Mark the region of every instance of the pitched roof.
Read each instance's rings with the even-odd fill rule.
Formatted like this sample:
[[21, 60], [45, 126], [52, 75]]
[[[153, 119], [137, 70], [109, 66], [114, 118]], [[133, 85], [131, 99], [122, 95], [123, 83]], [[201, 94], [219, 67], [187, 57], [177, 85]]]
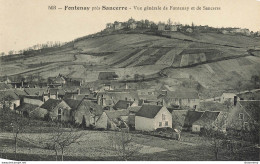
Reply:
[[117, 109], [126, 109], [133, 104], [133, 101], [119, 100], [115, 105], [114, 107]]
[[23, 90], [15, 89], [14, 91], [17, 96], [27, 96], [28, 94]]
[[201, 125], [209, 125], [215, 121], [216, 120], [220, 113], [219, 111], [205, 111], [201, 117], [196, 121], [192, 124]]
[[172, 119], [174, 126], [184, 126], [184, 124], [188, 111], [189, 110], [173, 110], [172, 113]]
[[4, 83], [1, 82], [0, 85], [0, 90], [2, 90], [11, 89], [12, 87], [12, 85]]
[[149, 118], [154, 118], [160, 110], [161, 110], [162, 106], [152, 105], [143, 105], [140, 109], [136, 114], [136, 116], [139, 116]]
[[66, 99], [63, 100], [74, 110], [76, 110], [82, 101], [83, 100]]
[[60, 103], [62, 102], [62, 100], [50, 99], [49, 99], [40, 107], [46, 109], [49, 111], [50, 111], [54, 108]]
[[136, 113], [140, 110], [141, 106], [135, 106], [133, 107], [129, 107], [126, 109], [130, 112]]
[[260, 101], [239, 101], [239, 103], [240, 103], [243, 108], [244, 106], [245, 111], [249, 114], [251, 118], [258, 122], [260, 121]]
[[24, 91], [29, 95], [42, 95], [44, 92], [47, 93], [47, 88], [25, 88]]
[[51, 95], [54, 95], [58, 93], [58, 95], [60, 95], [64, 96], [65, 95], [65, 91], [62, 89], [51, 88], [49, 91]]
[[188, 111], [188, 112], [184, 121], [184, 126], [190, 126], [202, 116], [204, 112], [196, 111]]
[[118, 77], [115, 72], [99, 72], [99, 73], [98, 79], [101, 80], [110, 80], [115, 78]]
[[31, 112], [37, 108], [39, 106], [27, 103], [24, 103], [22, 104], [15, 109], [19, 111], [24, 111]]
[[85, 100], [81, 101], [81, 102], [78, 107], [79, 108], [81, 106], [88, 107], [90, 107], [86, 109], [88, 109], [92, 108], [93, 109], [92, 113], [96, 115], [100, 115], [98, 116], [102, 115], [103, 111], [103, 108], [99, 105], [90, 101], [86, 100]]
[[180, 99], [199, 99], [198, 93], [195, 91], [173, 91], [175, 92], [168, 91], [165, 97], [169, 99], [179, 98]]
[[20, 100], [20, 98], [16, 95], [14, 91], [10, 90], [6, 91], [0, 91], [0, 100], [10, 98], [10, 100]]
[[107, 114], [108, 118], [114, 121], [116, 119], [120, 118], [122, 116], [128, 116], [129, 115], [129, 111], [124, 109], [123, 110], [119, 110], [107, 111], [106, 109], [105, 113]]

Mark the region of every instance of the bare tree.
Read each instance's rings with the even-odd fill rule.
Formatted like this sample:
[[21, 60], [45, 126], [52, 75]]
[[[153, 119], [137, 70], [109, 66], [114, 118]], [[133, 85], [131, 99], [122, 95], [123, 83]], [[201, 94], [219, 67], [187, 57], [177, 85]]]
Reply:
[[140, 148], [142, 147], [137, 145], [133, 143], [133, 138], [130, 134], [128, 130], [124, 129], [120, 129], [120, 131], [118, 132], [114, 132], [110, 135], [109, 136], [109, 140], [111, 145], [110, 146], [116, 153], [120, 158], [122, 160], [128, 161], [126, 160], [128, 160], [139, 152], [138, 150], [142, 149]]
[[213, 122], [206, 125], [204, 130], [206, 138], [210, 145], [211, 150], [214, 154], [215, 160], [219, 160], [219, 153], [220, 151], [223, 147], [223, 140], [225, 140], [226, 136], [226, 125], [227, 113], [223, 113]]
[[44, 141], [45, 148], [55, 151], [56, 160], [58, 160], [58, 154], [59, 150], [61, 153], [61, 159], [63, 162], [64, 158], [64, 152], [66, 148], [70, 146], [70, 145], [75, 143], [79, 143], [79, 139], [81, 138], [83, 134], [78, 132], [71, 128], [70, 129], [69, 131], [65, 131], [61, 126], [61, 125], [58, 124], [54, 131], [51, 134], [49, 138]]

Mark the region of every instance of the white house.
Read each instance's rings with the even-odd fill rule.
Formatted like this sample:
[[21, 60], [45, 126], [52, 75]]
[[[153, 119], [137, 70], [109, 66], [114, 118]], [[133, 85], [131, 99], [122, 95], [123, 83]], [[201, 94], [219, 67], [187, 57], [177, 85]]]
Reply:
[[135, 128], [136, 130], [149, 131], [153, 131], [157, 129], [158, 128], [168, 127], [172, 128], [172, 115], [165, 106], [149, 105], [143, 105], [137, 113], [136, 112], [135, 119]]
[[220, 98], [220, 102], [223, 103], [227, 101], [229, 101], [233, 103], [236, 96], [236, 94], [232, 93], [223, 93], [221, 97]]

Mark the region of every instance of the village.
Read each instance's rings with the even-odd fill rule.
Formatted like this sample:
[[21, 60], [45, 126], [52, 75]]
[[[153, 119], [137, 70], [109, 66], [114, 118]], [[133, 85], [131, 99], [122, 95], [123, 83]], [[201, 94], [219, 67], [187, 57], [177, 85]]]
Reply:
[[[50, 77], [44, 84], [44, 80], [41, 81], [41, 86], [31, 86], [30, 83], [23, 78], [12, 79], [7, 77], [2, 79], [1, 86], [1, 108], [7, 108], [20, 114], [24, 117], [28, 117], [41, 120], [64, 122], [83, 127], [92, 129], [113, 130], [117, 131], [123, 128], [139, 131], [155, 131], [159, 129], [170, 128], [179, 137], [173, 136], [178, 140], [181, 136], [181, 131], [189, 131], [195, 133], [201, 133], [205, 129], [210, 129], [219, 130], [224, 133], [231, 129], [237, 131], [244, 130], [249, 131], [254, 129], [259, 122], [259, 106], [260, 102], [259, 95], [260, 90], [256, 88], [255, 93], [249, 91], [240, 94], [228, 93], [223, 93], [221, 97], [210, 100], [201, 100], [197, 91], [172, 91], [169, 86], [165, 85], [157, 86], [152, 86], [148, 89], [136, 88], [130, 88], [131, 84], [117, 82], [118, 75], [114, 72], [100, 72], [99, 75], [98, 85], [90, 87], [84, 83], [84, 79], [76, 78], [68, 78], [62, 75], [55, 77]], [[216, 107], [212, 109], [212, 105], [207, 105], [210, 101], [214, 104], [219, 104], [220, 108]]]
[[[207, 26], [185, 25], [171, 21], [155, 23], [148, 20], [137, 21], [131, 18], [127, 21], [107, 23], [105, 29], [98, 33], [78, 38], [68, 43], [63, 44], [59, 43], [43, 45], [39, 44], [31, 48], [22, 50], [17, 54], [13, 52], [8, 55], [2, 55], [1, 62], [1, 71], [6, 75], [0, 76], [0, 96], [1, 132], [0, 139], [4, 148], [0, 152], [1, 158], [17, 159], [16, 155], [25, 156], [31, 160], [31, 155], [40, 154], [33, 159], [42, 160], [56, 159], [52, 156], [54, 149], [58, 160], [58, 151], [62, 152], [61, 159], [66, 158], [72, 160], [105, 160], [177, 160], [208, 160], [235, 160], [260, 159], [256, 155], [259, 151], [260, 85], [258, 69], [259, 65], [258, 61], [259, 51], [256, 47], [253, 39], [257, 40], [260, 33], [238, 28], [216, 28]], [[242, 41], [239, 45], [229, 44], [237, 37], [244, 38], [244, 42], [250, 39], [250, 44], [244, 46]], [[114, 149], [123, 148], [118, 150], [123, 155], [118, 158], [117, 152], [111, 155], [110, 144], [118, 142]], [[51, 143], [43, 143], [48, 136], [52, 141], [51, 135], [59, 138]], [[206, 41], [196, 39], [200, 34], [205, 34]], [[125, 147], [132, 147], [134, 152], [125, 151]], [[63, 139], [69, 143], [62, 147]], [[76, 145], [76, 140], [81, 140], [82, 144]], [[70, 147], [69, 151], [64, 153], [65, 148]], [[11, 150], [15, 141], [15, 151]], [[213, 151], [212, 155], [207, 155], [208, 151]], [[215, 43], [217, 36], [220, 41]], [[140, 154], [135, 156], [137, 149]], [[199, 151], [197, 156], [192, 154]], [[189, 155], [184, 153], [190, 151]]]

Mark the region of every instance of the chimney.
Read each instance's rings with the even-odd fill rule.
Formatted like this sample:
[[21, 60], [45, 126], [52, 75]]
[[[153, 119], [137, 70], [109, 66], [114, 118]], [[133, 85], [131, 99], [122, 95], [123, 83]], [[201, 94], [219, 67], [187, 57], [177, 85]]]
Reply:
[[237, 96], [234, 96], [234, 106], [236, 106], [237, 102]]
[[80, 88], [77, 89], [78, 95], [80, 95]]
[[128, 86], [126, 82], [125, 85], [125, 89], [128, 89]]
[[127, 108], [130, 107], [130, 103], [127, 103]]
[[23, 80], [22, 82], [22, 88], [23, 86]]
[[56, 93], [56, 99], [58, 99], [58, 90]]
[[162, 106], [165, 106], [165, 101], [166, 100], [162, 99]]

